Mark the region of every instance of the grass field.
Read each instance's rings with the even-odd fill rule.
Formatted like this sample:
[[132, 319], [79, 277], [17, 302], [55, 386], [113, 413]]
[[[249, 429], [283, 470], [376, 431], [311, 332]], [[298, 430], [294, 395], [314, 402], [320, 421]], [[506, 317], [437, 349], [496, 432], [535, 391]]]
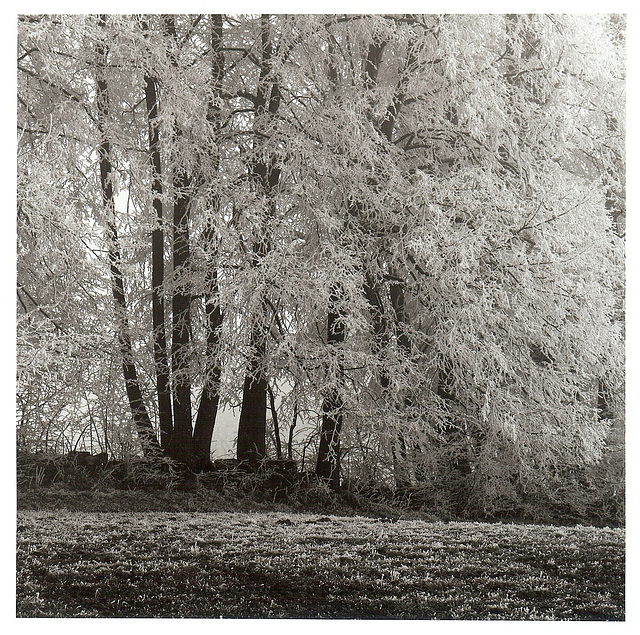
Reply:
[[167, 512], [93, 512], [49, 511], [18, 511], [17, 534], [17, 615], [57, 617], [281, 617], [606, 620], [624, 620], [624, 530], [530, 525], [430, 522], [274, 512], [171, 513]]

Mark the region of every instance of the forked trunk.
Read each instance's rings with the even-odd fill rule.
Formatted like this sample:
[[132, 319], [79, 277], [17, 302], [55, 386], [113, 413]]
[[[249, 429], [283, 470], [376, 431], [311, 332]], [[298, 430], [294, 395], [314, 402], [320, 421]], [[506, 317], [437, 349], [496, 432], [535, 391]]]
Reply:
[[201, 468], [206, 466], [210, 460], [211, 444], [219, 402], [219, 392], [221, 375], [222, 371], [219, 360], [219, 348], [220, 330], [223, 318], [220, 308], [216, 269], [212, 267], [207, 273], [208, 282], [211, 292], [205, 306], [208, 322], [207, 345], [207, 368], [202, 393], [193, 435], [193, 443], [196, 467]]
[[152, 300], [153, 342], [161, 442], [162, 449], [167, 451], [173, 430], [169, 362], [167, 350], [165, 319], [165, 307], [162, 291], [165, 280], [164, 261], [163, 207], [162, 202], [163, 190], [159, 142], [157, 82], [154, 77], [145, 76], [145, 92], [149, 133], [149, 146], [152, 176], [153, 207], [156, 213], [156, 225], [152, 233]]

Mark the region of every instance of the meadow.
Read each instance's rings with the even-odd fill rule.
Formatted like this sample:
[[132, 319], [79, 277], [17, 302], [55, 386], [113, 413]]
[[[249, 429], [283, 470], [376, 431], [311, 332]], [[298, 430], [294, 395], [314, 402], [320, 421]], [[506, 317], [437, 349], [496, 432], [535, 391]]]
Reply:
[[160, 512], [89, 512], [60, 509], [19, 509], [17, 523], [17, 615], [23, 617], [96, 617], [395, 618], [493, 620], [624, 620], [625, 611], [624, 588], [625, 557], [623, 529], [498, 523], [434, 522], [409, 518], [379, 518], [276, 511]]

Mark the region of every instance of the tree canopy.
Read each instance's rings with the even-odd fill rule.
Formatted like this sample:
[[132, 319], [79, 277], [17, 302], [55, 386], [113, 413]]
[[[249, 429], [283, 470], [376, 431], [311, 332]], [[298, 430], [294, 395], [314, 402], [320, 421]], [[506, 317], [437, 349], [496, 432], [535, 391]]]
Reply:
[[623, 389], [625, 158], [625, 23], [618, 15], [267, 15], [91, 16], [21, 16], [18, 21], [18, 439], [25, 448], [66, 449], [91, 433], [112, 453], [161, 450], [192, 467], [206, 463], [218, 408], [241, 406], [237, 458], [257, 462], [269, 454], [268, 412], [288, 428], [305, 422], [317, 455], [317, 473], [337, 487], [342, 476], [373, 476], [403, 485], [461, 478], [485, 501], [511, 496], [565, 467], [599, 461]]

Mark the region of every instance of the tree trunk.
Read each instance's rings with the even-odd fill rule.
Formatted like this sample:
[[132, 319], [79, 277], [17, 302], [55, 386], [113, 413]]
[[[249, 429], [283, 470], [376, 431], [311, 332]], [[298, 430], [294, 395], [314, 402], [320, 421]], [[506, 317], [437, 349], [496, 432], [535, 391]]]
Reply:
[[[388, 344], [389, 334], [389, 320], [382, 301], [380, 285], [376, 283], [373, 276], [369, 270], [365, 275], [365, 280], [363, 290], [366, 298], [369, 304], [369, 312], [371, 317], [373, 328], [373, 346], [375, 355], [379, 355]], [[387, 389], [389, 385], [389, 378], [387, 369], [381, 366], [379, 374], [378, 380], [383, 391]]]
[[[317, 476], [327, 482], [332, 489], [338, 490], [340, 486], [340, 435], [343, 419], [343, 400], [340, 388], [342, 381], [342, 377], [331, 378], [331, 385], [323, 401], [323, 415], [316, 471]], [[340, 307], [343, 293], [341, 285], [336, 284], [330, 294], [327, 322], [327, 344], [334, 354], [341, 354], [334, 348], [340, 346], [345, 340], [346, 330], [343, 313]], [[338, 366], [338, 375], [342, 374], [343, 369], [341, 362]]]
[[[389, 338], [391, 334], [389, 330], [390, 321], [386, 314], [380, 294], [380, 286], [368, 272], [365, 287], [365, 294], [372, 308], [375, 344], [379, 353], [389, 344]], [[408, 355], [411, 351], [411, 344], [404, 327], [407, 319], [404, 300], [404, 288], [402, 284], [393, 283], [387, 296], [392, 310], [393, 329], [399, 347]], [[412, 469], [408, 462], [408, 445], [404, 434], [400, 431], [392, 442], [392, 452], [396, 492], [401, 494], [409, 489], [412, 483]], [[391, 145], [399, 109], [404, 101], [405, 97], [402, 87], [398, 86], [394, 92], [391, 101], [387, 106], [385, 115], [381, 120], [372, 122], [380, 134]], [[379, 70], [387, 42], [373, 42], [369, 48], [365, 68], [365, 85], [369, 88], [374, 88], [377, 83]], [[379, 379], [383, 392], [388, 392], [390, 382], [387, 369], [381, 368]], [[414, 59], [409, 46], [409, 52], [404, 64], [406, 69], [412, 67]], [[411, 401], [406, 394], [402, 402], [405, 408], [411, 405]]]
[[[253, 464], [265, 457], [266, 414], [266, 399], [267, 381], [264, 368], [267, 335], [265, 321], [266, 307], [263, 299], [259, 315], [253, 318], [250, 345], [251, 356], [244, 382], [242, 406], [238, 430], [237, 457], [239, 461], [247, 461]], [[262, 193], [266, 201], [265, 217], [260, 228], [260, 237], [255, 239], [253, 246], [254, 266], [262, 266], [262, 262], [270, 249], [268, 237], [268, 224], [273, 212], [273, 192], [279, 182], [281, 170], [276, 166], [273, 156], [263, 160], [256, 160], [251, 167], [251, 176], [257, 190]], [[271, 79], [273, 47], [270, 31], [268, 15], [261, 15], [262, 60], [255, 104], [257, 117], [268, 114], [272, 117], [276, 115], [280, 104], [280, 92], [277, 82]]]
[[[323, 400], [323, 413], [316, 469], [316, 475], [327, 483], [334, 490], [338, 490], [340, 486], [340, 436], [343, 420], [343, 402], [339, 387], [342, 382], [342, 377], [333, 378], [332, 385], [326, 393]], [[345, 338], [346, 332], [343, 309], [339, 305], [343, 291], [341, 283], [335, 283], [332, 287], [330, 292], [327, 319], [327, 346], [334, 346], [342, 344]], [[338, 82], [338, 73], [337, 68], [331, 57], [328, 67], [328, 77], [333, 86], [337, 88]], [[329, 52], [333, 56], [335, 52], [333, 39], [329, 37]], [[342, 374], [342, 365], [338, 364], [338, 373]], [[331, 351], [335, 355], [335, 348]]]
[[173, 400], [174, 429], [169, 448], [170, 455], [175, 459], [186, 464], [191, 465], [193, 458], [192, 429], [191, 388], [189, 372], [189, 354], [191, 317], [190, 304], [191, 298], [187, 286], [190, 253], [189, 246], [189, 215], [190, 197], [184, 192], [190, 186], [190, 180], [183, 170], [178, 169], [174, 178], [174, 186], [176, 190], [176, 199], [174, 207], [173, 262], [175, 281], [175, 289], [172, 300], [173, 324], [172, 340]]
[[294, 404], [294, 408], [292, 420], [292, 423], [289, 429], [288, 437], [287, 450], [287, 457], [289, 460], [293, 460], [293, 447], [294, 431], [297, 424], [298, 414], [298, 405], [297, 400]]
[[145, 76], [145, 93], [148, 118], [150, 161], [151, 159], [153, 204], [156, 215], [157, 224], [152, 233], [152, 305], [154, 358], [156, 373], [156, 385], [162, 450], [167, 451], [173, 430], [170, 378], [165, 325], [165, 307], [162, 292], [165, 277], [164, 268], [164, 242], [162, 197], [163, 191], [159, 144], [157, 80], [150, 76]]
[[[106, 133], [106, 123], [109, 112], [109, 92], [104, 70], [107, 60], [108, 52], [103, 43], [97, 45], [98, 59], [98, 75], [96, 85], [96, 96], [98, 116], [98, 126], [101, 138], [99, 154], [100, 179], [103, 203], [107, 219], [107, 226], [109, 238], [109, 259], [112, 284], [112, 294], [114, 299], [123, 374], [127, 394], [132, 416], [145, 457], [156, 454], [160, 448], [150, 419], [142, 397], [133, 355], [128, 319], [120, 252], [115, 215], [113, 184], [113, 169], [111, 161], [111, 145]], [[100, 16], [100, 25], [106, 27], [106, 16]]]
[[270, 386], [267, 386], [267, 390], [269, 397], [269, 403], [272, 419], [274, 431], [274, 437], [276, 452], [276, 458], [280, 461], [282, 458], [282, 446], [280, 436], [279, 425], [277, 415], [277, 411], [275, 405], [275, 399], [273, 391]]
[[205, 378], [193, 436], [193, 443], [196, 466], [201, 469], [210, 461], [211, 443], [218, 409], [220, 380], [222, 371], [219, 361], [219, 348], [220, 330], [223, 318], [220, 308], [217, 280], [217, 272], [214, 265], [207, 270], [207, 280], [211, 293], [206, 303], [206, 310], [208, 321], [207, 346], [207, 365]]
[[[202, 468], [210, 461], [211, 445], [219, 402], [220, 377], [222, 373], [219, 354], [220, 333], [223, 317], [220, 306], [217, 272], [217, 263], [212, 256], [208, 261], [205, 276], [205, 284], [208, 291], [205, 307], [207, 318], [207, 342], [206, 369], [202, 393], [193, 435], [193, 443], [196, 466]], [[211, 45], [212, 55], [212, 78], [213, 92], [219, 93], [224, 73], [224, 55], [222, 51], [222, 15], [212, 15]], [[219, 107], [212, 98], [208, 105], [207, 119], [212, 126], [219, 126], [220, 120]], [[215, 230], [211, 219], [204, 232], [206, 247], [211, 252], [215, 243]], [[215, 195], [212, 204], [212, 209], [218, 212], [220, 205], [219, 196]], [[220, 162], [216, 159], [214, 168], [218, 169]]]
[[253, 353], [244, 380], [242, 407], [239, 421], [237, 447], [237, 457], [239, 461], [246, 461], [254, 465], [265, 457], [266, 412], [267, 402], [266, 396], [267, 384], [266, 378], [262, 365], [266, 347], [266, 336], [263, 330], [263, 325], [261, 320], [252, 330], [251, 340]]
[[[370, 306], [370, 312], [373, 325], [374, 345], [374, 352], [380, 360], [385, 348], [389, 346], [390, 328], [390, 319], [383, 304], [380, 285], [376, 283], [370, 272], [365, 276], [364, 293]], [[391, 443], [396, 493], [401, 494], [411, 486], [411, 470], [407, 461], [408, 457], [407, 444], [403, 432], [398, 432]], [[400, 320], [404, 320], [404, 289], [398, 285], [393, 285], [388, 297], [395, 314], [395, 320], [394, 325], [398, 343], [405, 350], [409, 351], [409, 344], [406, 334], [398, 325]], [[389, 391], [390, 379], [387, 367], [381, 366], [377, 378], [381, 388], [384, 399], [383, 403], [396, 403], [396, 399], [390, 399]]]
[[[193, 462], [192, 418], [191, 399], [191, 381], [189, 369], [191, 319], [189, 281], [190, 255], [189, 228], [191, 197], [191, 178], [182, 166], [178, 156], [174, 170], [173, 184], [175, 192], [173, 222], [173, 260], [174, 290], [172, 300], [173, 322], [171, 356], [173, 383], [173, 413], [174, 425], [173, 432], [169, 445], [169, 455], [176, 460], [192, 467]], [[165, 23], [168, 34], [177, 42], [174, 16], [165, 16]], [[179, 141], [182, 135], [180, 128], [176, 123], [175, 130], [175, 138]], [[174, 57], [171, 62], [177, 66], [177, 61]]]
[[[411, 488], [414, 474], [408, 453], [408, 444], [404, 434], [401, 430], [397, 436], [397, 441], [393, 447], [394, 475], [396, 494], [401, 496]], [[405, 328], [408, 321], [405, 308], [405, 290], [403, 285], [399, 283], [393, 283], [390, 290], [390, 298], [394, 316], [395, 331], [398, 344], [407, 356], [411, 355], [412, 346]], [[405, 411], [412, 406], [413, 402], [409, 395], [405, 394], [403, 401]]]

